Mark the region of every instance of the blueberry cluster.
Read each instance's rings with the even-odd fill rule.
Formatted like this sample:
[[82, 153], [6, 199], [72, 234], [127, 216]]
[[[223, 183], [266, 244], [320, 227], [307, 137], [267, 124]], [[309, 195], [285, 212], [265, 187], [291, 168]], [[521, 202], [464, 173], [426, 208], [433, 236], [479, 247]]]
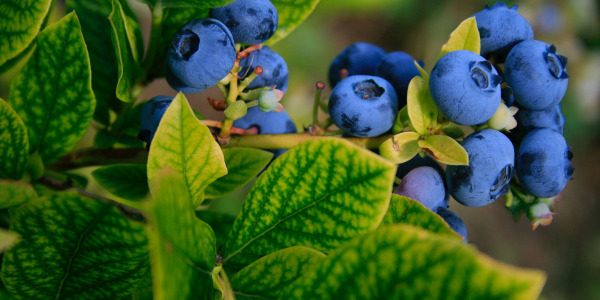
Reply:
[[[246, 115], [236, 118], [233, 126], [242, 129], [254, 129], [259, 133], [295, 133], [296, 129], [288, 114], [284, 112], [278, 113], [284, 108], [278, 103], [288, 84], [288, 68], [283, 58], [267, 46], [259, 45], [272, 37], [278, 27], [278, 13], [274, 5], [268, 0], [237, 0], [225, 6], [210, 9], [210, 18], [204, 18], [191, 21], [182, 26], [175, 35], [169, 48], [165, 71], [166, 79], [173, 89], [186, 93], [197, 93], [221, 83], [226, 84], [231, 81], [231, 74], [235, 73], [240, 82], [239, 87], [243, 87], [238, 96], [245, 101], [257, 100], [259, 105], [249, 107]], [[142, 126], [139, 138], [149, 145], [164, 113], [173, 97], [159, 96], [148, 101], [142, 111]]]

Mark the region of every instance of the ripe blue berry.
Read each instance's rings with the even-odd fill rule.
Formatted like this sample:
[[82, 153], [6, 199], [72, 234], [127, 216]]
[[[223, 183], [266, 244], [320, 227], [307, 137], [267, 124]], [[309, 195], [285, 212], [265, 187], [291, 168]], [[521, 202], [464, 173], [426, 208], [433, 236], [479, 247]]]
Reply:
[[472, 207], [478, 207], [488, 205], [507, 192], [509, 182], [513, 176], [514, 162], [514, 152], [513, 145], [508, 138], [498, 131], [490, 129], [485, 129], [473, 133], [463, 140], [461, 144], [468, 154], [469, 160], [469, 166], [457, 166], [449, 165], [446, 170], [446, 176], [448, 188], [451, 195], [461, 204]]
[[375, 75], [376, 69], [378, 65], [386, 54], [385, 50], [373, 44], [361, 42], [350, 45], [341, 51], [331, 64], [328, 72], [329, 82], [332, 87], [336, 86], [341, 79], [341, 73], [343, 69], [347, 72], [347, 76], [360, 75]]
[[[397, 170], [396, 177], [400, 178], [404, 178], [409, 172], [416, 168], [425, 166], [433, 168], [440, 174], [441, 178], [445, 178], [445, 172], [439, 163], [433, 159], [429, 156], [425, 156], [424, 158], [417, 154], [413, 158], [406, 162], [399, 164]], [[449, 198], [449, 194], [447, 188], [446, 182], [444, 180], [445, 194], [444, 198], [446, 203], [448, 202]]]
[[559, 104], [565, 94], [568, 83], [568, 74], [566, 68], [567, 62], [567, 58], [557, 53], [554, 46], [541, 41], [529, 40], [518, 44], [509, 52], [505, 65], [505, 78], [508, 84], [512, 89], [517, 103], [521, 106], [529, 110], [544, 110], [549, 109]]
[[533, 40], [533, 29], [526, 19], [517, 12], [518, 6], [516, 5], [509, 9], [503, 2], [497, 2], [491, 7], [487, 7], [474, 15], [476, 19], [478, 29], [480, 34], [481, 46], [481, 56], [488, 57], [493, 56], [499, 61], [504, 61], [511, 48], [520, 42], [526, 40]]
[[191, 21], [181, 27], [172, 40], [172, 44], [168, 52], [167, 68], [169, 69], [170, 74], [185, 86], [191, 87], [199, 90], [203, 90], [216, 84], [228, 74], [234, 65], [236, 58], [236, 52], [232, 36], [227, 27], [217, 20], [208, 18]]
[[400, 108], [406, 106], [407, 91], [410, 81], [416, 76], [420, 75], [419, 71], [415, 65], [415, 59], [407, 53], [398, 51], [399, 52], [392, 52], [385, 55], [377, 67], [375, 75], [383, 78], [390, 82], [394, 88], [398, 96], [399, 104]]
[[396, 93], [391, 84], [382, 78], [374, 76], [356, 75], [347, 78], [339, 82], [332, 91], [329, 99], [328, 108], [329, 113], [332, 120], [339, 128], [354, 136], [365, 137], [372, 137], [380, 135], [388, 131], [393, 126], [398, 109], [398, 102]]
[[167, 96], [156, 96], [145, 103], [142, 109], [140, 118], [141, 122], [140, 132], [138, 136], [139, 139], [146, 142], [148, 149], [156, 132], [160, 122], [164, 114], [174, 98]]
[[516, 170], [519, 183], [529, 192], [534, 196], [544, 198], [556, 196], [564, 189], [568, 180], [571, 180], [574, 169], [571, 165], [572, 154], [569, 149], [563, 136], [559, 133], [551, 129], [545, 128], [541, 129], [535, 129], [528, 133], [523, 140], [519, 148], [516, 163]]
[[407, 197], [419, 202], [432, 211], [436, 212], [441, 208], [448, 208], [448, 203], [445, 199], [446, 190], [445, 192], [444, 182], [438, 171], [431, 167], [424, 166], [416, 168], [406, 174], [399, 185], [394, 192], [396, 194]]
[[213, 8], [210, 11], [211, 17], [219, 20], [225, 24], [231, 32], [236, 43], [249, 44], [260, 44], [272, 37], [276, 30], [278, 25], [278, 12], [274, 5], [268, 0], [237, 0], [223, 7]]
[[[243, 117], [234, 121], [233, 126], [242, 129], [249, 129], [253, 127], [257, 129], [259, 134], [277, 134], [296, 133], [297, 131], [295, 124], [285, 110], [278, 112], [270, 111], [272, 112], [263, 112], [256, 106], [248, 108], [246, 115]], [[273, 151], [276, 157], [287, 151], [284, 149]]]
[[188, 86], [184, 84], [178, 79], [174, 76], [169, 67], [165, 68], [165, 79], [174, 90], [182, 92], [187, 94], [198, 93], [202, 92], [204, 90], [202, 89], [198, 89], [191, 87]]
[[467, 240], [467, 231], [466, 226], [462, 219], [457, 215], [453, 212], [446, 209], [439, 209], [437, 213], [437, 214], [441, 216], [452, 229], [457, 233], [462, 236], [464, 240]]
[[522, 131], [528, 132], [536, 128], [549, 128], [554, 130], [562, 134], [564, 128], [565, 122], [565, 118], [561, 111], [561, 104], [558, 105], [546, 110], [536, 111], [521, 109], [517, 112], [516, 116], [518, 125]]
[[273, 51], [267, 46], [263, 46], [262, 49], [252, 51], [249, 56], [240, 60], [241, 71], [237, 74], [243, 79], [253, 72], [256, 66], [260, 66], [263, 70], [262, 74], [254, 79], [247, 88], [249, 90], [264, 87], [271, 87], [276, 86], [277, 89], [284, 92], [287, 90], [288, 80], [288, 68], [286, 62], [280, 55]]
[[485, 122], [494, 115], [501, 102], [501, 90], [500, 85], [502, 79], [492, 65], [485, 59], [476, 53], [466, 50], [459, 50], [448, 53], [439, 59], [432, 71], [429, 82], [432, 98], [443, 115], [453, 122], [463, 125], [477, 125]]

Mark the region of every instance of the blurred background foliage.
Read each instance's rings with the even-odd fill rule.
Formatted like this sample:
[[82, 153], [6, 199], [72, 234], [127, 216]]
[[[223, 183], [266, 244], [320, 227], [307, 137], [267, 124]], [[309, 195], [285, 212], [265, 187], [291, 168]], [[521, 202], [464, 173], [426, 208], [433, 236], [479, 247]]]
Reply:
[[[600, 72], [600, 2], [593, 0], [568, 0], [557, 1], [528, 0], [524, 1], [504, 1], [510, 6], [518, 4], [520, 13], [532, 24], [536, 39], [557, 45], [558, 51], [569, 58], [568, 70], [571, 76], [568, 91], [562, 103], [566, 119], [565, 136], [574, 153], [575, 180], [569, 183], [556, 207], [556, 215], [552, 224], [532, 232], [525, 217], [514, 223], [509, 212], [503, 208], [503, 198], [484, 208], [468, 208], [451, 201], [451, 209], [463, 217], [469, 232], [469, 242], [495, 259], [518, 266], [535, 268], [547, 271], [548, 279], [543, 294], [545, 299], [600, 299]], [[287, 60], [290, 71], [290, 86], [282, 102], [300, 129], [309, 125], [315, 86], [318, 80], [326, 81], [329, 64], [339, 51], [351, 43], [364, 41], [376, 44], [388, 51], [404, 51], [425, 62], [425, 70], [431, 70], [437, 59], [440, 48], [454, 28], [461, 22], [494, 1], [460, 0], [322, 0], [314, 12], [299, 28], [272, 48]], [[207, 104], [206, 97], [221, 98], [218, 90], [212, 89], [204, 93], [187, 96], [193, 107], [209, 118], [221, 118]], [[210, 208], [236, 215], [247, 188], [227, 198], [214, 200]], [[145, 90], [139, 100], [145, 100], [157, 95], [176, 95], [163, 79], [154, 82]], [[129, 1], [140, 17], [147, 45], [150, 21], [148, 8], [136, 1]], [[22, 64], [0, 75], [0, 97], [8, 98], [10, 83]], [[51, 23], [64, 15], [64, 3], [60, 0], [54, 7]], [[78, 147], [92, 146], [95, 130], [91, 126], [89, 132]], [[98, 193], [104, 193], [92, 180], [87, 190]], [[92, 168], [79, 170], [79, 174], [88, 174]], [[112, 45], [106, 45], [106, 51], [112, 51]], [[325, 99], [329, 93], [328, 88], [323, 94]]]

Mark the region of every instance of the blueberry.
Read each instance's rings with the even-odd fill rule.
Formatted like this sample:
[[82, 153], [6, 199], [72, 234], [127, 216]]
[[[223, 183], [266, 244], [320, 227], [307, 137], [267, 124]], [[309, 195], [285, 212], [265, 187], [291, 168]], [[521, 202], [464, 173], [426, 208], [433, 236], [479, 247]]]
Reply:
[[213, 8], [210, 11], [210, 16], [223, 22], [230, 30], [236, 43], [249, 44], [260, 44], [272, 37], [276, 30], [278, 25], [278, 12], [274, 5], [268, 0], [237, 0], [223, 7]]
[[173, 100], [173, 97], [165, 96], [155, 96], [143, 105], [141, 112], [141, 123], [140, 132], [138, 136], [139, 139], [147, 143], [148, 149], [154, 136], [156, 132], [160, 122], [164, 114]]
[[360, 75], [375, 75], [376, 69], [378, 65], [386, 54], [385, 50], [373, 44], [363, 42], [359, 42], [351, 45], [342, 50], [334, 59], [331, 64], [328, 72], [329, 82], [332, 87], [336, 86], [341, 79], [341, 74], [342, 70], [347, 70], [347, 76]]
[[[232, 36], [228, 29], [219, 21], [214, 19], [207, 18], [191, 21], [181, 27], [172, 40], [172, 44], [168, 50], [167, 71], [168, 76], [172, 75], [177, 79], [176, 84], [181, 84], [201, 91], [210, 87], [216, 84], [228, 74], [234, 65], [236, 58], [236, 51]], [[181, 89], [181, 86], [174, 86], [175, 89]]]
[[516, 171], [519, 182], [522, 186], [526, 190], [536, 197], [546, 198], [558, 195], [564, 188], [568, 180], [572, 179], [572, 174], [574, 169], [571, 165], [572, 154], [563, 136], [556, 131], [548, 128], [531, 130], [524, 138], [519, 149], [516, 162]]
[[481, 55], [485, 57], [493, 57], [498, 61], [503, 62], [512, 47], [522, 41], [533, 39], [533, 29], [526, 19], [517, 12], [518, 6], [516, 5], [509, 9], [505, 3], [497, 2], [491, 7], [487, 7], [474, 15], [476, 20], [480, 35], [481, 45]]
[[[263, 112], [256, 106], [248, 108], [246, 115], [243, 117], [234, 121], [233, 126], [242, 129], [248, 129], [252, 127], [256, 128], [258, 130], [258, 134], [277, 134], [296, 133], [297, 131], [295, 124], [285, 110], [281, 112]], [[276, 157], [287, 151], [285, 149], [272, 151]]]
[[443, 208], [438, 210], [437, 214], [441, 216], [452, 229], [457, 233], [462, 236], [464, 240], [467, 240], [467, 231], [466, 226], [462, 219], [457, 215], [453, 212]]
[[524, 109], [520, 109], [516, 114], [518, 125], [522, 131], [528, 132], [536, 128], [549, 128], [554, 130], [562, 134], [564, 128], [565, 122], [565, 118], [561, 111], [561, 104], [558, 105], [546, 110], [537, 111], [533, 111]]
[[332, 91], [329, 99], [328, 108], [329, 113], [332, 120], [339, 128], [354, 136], [365, 137], [372, 137], [380, 135], [388, 131], [393, 126], [398, 109], [398, 102], [396, 93], [391, 84], [384, 79], [376, 76], [356, 75], [347, 78], [339, 82]]
[[485, 59], [476, 53], [466, 50], [459, 50], [448, 53], [439, 59], [432, 71], [429, 82], [432, 97], [438, 108], [450, 121], [463, 125], [477, 125], [485, 122], [493, 116], [501, 102], [501, 90], [500, 85], [502, 79], [492, 65]]
[[513, 145], [508, 138], [498, 131], [490, 129], [485, 129], [471, 134], [462, 141], [461, 144], [468, 154], [469, 160], [469, 166], [455, 166], [449, 165], [446, 170], [446, 176], [448, 188], [451, 195], [461, 204], [472, 207], [478, 207], [488, 205], [494, 201], [500, 196], [508, 192], [508, 185], [514, 174], [514, 152]]
[[541, 41], [532, 40], [522, 42], [515, 46], [508, 55], [505, 65], [505, 78], [509, 86], [512, 88], [516, 101], [520, 106], [529, 110], [544, 110], [549, 109], [559, 104], [565, 94], [568, 83], [568, 74], [566, 69], [567, 61], [566, 57], [558, 54], [554, 46]]
[[448, 203], [445, 199], [445, 195], [446, 193], [443, 180], [438, 171], [432, 167], [422, 166], [414, 169], [404, 176], [400, 184], [393, 193], [407, 197], [419, 202], [429, 209], [436, 213], [441, 208], [448, 208]]
[[[422, 157], [418, 154], [413, 157], [413, 158], [406, 162], [399, 164], [397, 170], [396, 177], [400, 178], [404, 178], [409, 172], [416, 168], [425, 166], [433, 168], [440, 174], [441, 178], [445, 178], [445, 172], [439, 163], [429, 156]], [[445, 194], [444, 198], [447, 204], [449, 197], [446, 182], [444, 180]]]
[[188, 86], [184, 84], [178, 79], [174, 76], [169, 67], [165, 68], [165, 79], [174, 90], [184, 92], [182, 93], [190, 94], [195, 93], [199, 93], [203, 91], [203, 89], [198, 89], [191, 87]]
[[399, 52], [392, 52], [385, 55], [377, 67], [374, 75], [384, 78], [392, 84], [398, 96], [399, 106], [400, 108], [406, 106], [407, 91], [410, 81], [416, 76], [420, 75], [418, 68], [415, 65], [415, 59], [406, 53], [397, 51]]
[[240, 60], [241, 71], [239, 72], [239, 76], [243, 79], [253, 72], [255, 67], [258, 66], [262, 67], [263, 73], [254, 79], [247, 88], [248, 90], [264, 87], [271, 87], [276, 86], [276, 88], [284, 92], [287, 90], [288, 80], [288, 68], [286, 62], [280, 55], [273, 51], [268, 46], [264, 46], [259, 50], [252, 51], [249, 56]]

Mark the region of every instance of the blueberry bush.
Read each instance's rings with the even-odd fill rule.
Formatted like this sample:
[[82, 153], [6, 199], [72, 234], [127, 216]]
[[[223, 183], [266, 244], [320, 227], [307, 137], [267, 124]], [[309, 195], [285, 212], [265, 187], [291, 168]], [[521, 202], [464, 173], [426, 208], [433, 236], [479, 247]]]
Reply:
[[[554, 46], [535, 40], [530, 24], [513, 8], [499, 2], [460, 23], [441, 48], [439, 59], [430, 72], [410, 55], [399, 50], [388, 53], [377, 45], [361, 42], [349, 45], [332, 61], [329, 70], [330, 96], [323, 95], [327, 83], [316, 83], [312, 123], [300, 133], [280, 101], [288, 90], [288, 68], [284, 58], [269, 47], [283, 39], [313, 11], [319, 0], [140, 0], [152, 13], [149, 41], [145, 44], [138, 18], [126, 0], [66, 0], [66, 14], [54, 23], [49, 16], [53, 0], [5, 0], [0, 3], [0, 72], [22, 65], [0, 105], [0, 245], [2, 256], [0, 297], [10, 299], [537, 299], [547, 278], [543, 272], [507, 266], [484, 255], [470, 244], [463, 219], [448, 209], [450, 196], [465, 206], [484, 207], [504, 195], [508, 211], [516, 219], [525, 214], [534, 229], [551, 223], [556, 199], [572, 177], [571, 152], [561, 132], [565, 123], [560, 104], [568, 85], [567, 60]], [[185, 95], [199, 92], [216, 86], [223, 98], [207, 98], [212, 108], [225, 114], [223, 120], [209, 120], [191, 107]], [[251, 184], [237, 217], [213, 211], [212, 203]], [[178, 93], [175, 97], [156, 95], [148, 100], [139, 98], [144, 87], [163, 76]], [[95, 134], [93, 148], [73, 148], [91, 126]], [[78, 175], [72, 170], [86, 166], [96, 166], [90, 177]], [[92, 193], [85, 188], [92, 179], [103, 187], [103, 193]]]

